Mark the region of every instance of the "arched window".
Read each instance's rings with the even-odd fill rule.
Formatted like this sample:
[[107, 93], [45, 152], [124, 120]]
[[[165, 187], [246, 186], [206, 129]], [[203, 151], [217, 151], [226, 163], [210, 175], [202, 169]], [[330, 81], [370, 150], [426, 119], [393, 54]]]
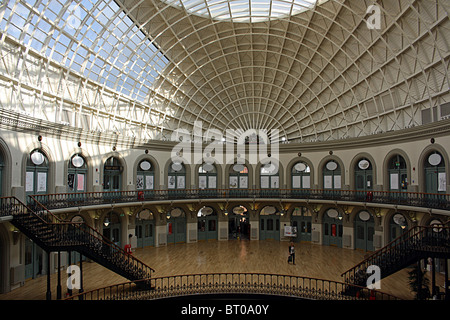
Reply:
[[325, 165], [323, 169], [323, 185], [324, 189], [341, 189], [341, 169], [339, 165], [336, 161], [330, 160]]
[[44, 153], [40, 149], [35, 149], [29, 154], [27, 158], [26, 169], [26, 175], [25, 190], [27, 194], [43, 194], [48, 193], [48, 177], [49, 163], [48, 159]]
[[111, 157], [106, 160], [104, 167], [104, 191], [120, 191], [122, 182], [122, 174], [123, 168], [119, 159], [115, 157]]
[[373, 171], [371, 162], [366, 158], [361, 158], [356, 164], [354, 169], [355, 177], [355, 189], [358, 191], [365, 191], [372, 190], [373, 188]]
[[425, 193], [446, 193], [446, 181], [445, 162], [443, 157], [438, 151], [433, 151], [426, 157], [425, 162]]
[[185, 189], [186, 187], [186, 169], [184, 164], [179, 162], [173, 162], [169, 165], [168, 172], [168, 189]]
[[199, 178], [198, 176], [199, 182], [199, 188], [202, 189], [216, 189], [217, 187], [217, 172], [216, 168], [214, 164], [207, 163], [203, 163], [199, 168], [198, 170]]
[[262, 189], [268, 189], [266, 188], [276, 189], [280, 187], [279, 173], [278, 166], [273, 163], [269, 162], [270, 163], [264, 164], [262, 165], [260, 171], [260, 184]]
[[242, 164], [235, 164], [230, 168], [229, 179], [229, 188], [232, 189], [247, 189], [248, 187], [248, 169], [246, 165]]
[[390, 191], [407, 191], [408, 180], [407, 175], [407, 165], [405, 159], [400, 155], [395, 155], [390, 159], [388, 168], [389, 174], [389, 185]]
[[138, 165], [136, 179], [136, 189], [141, 190], [153, 190], [154, 188], [154, 167], [150, 161], [146, 159], [145, 159], [141, 161], [140, 161]]
[[310, 180], [310, 173], [311, 171], [309, 166], [304, 162], [297, 162], [292, 168], [291, 174], [292, 180], [292, 189], [309, 189], [311, 185]]
[[87, 166], [86, 160], [80, 154], [76, 154], [71, 157], [68, 166], [68, 181], [67, 179], [68, 187], [68, 192], [85, 192], [86, 190]]
[[4, 195], [3, 194], [3, 187], [2, 189], [3, 183], [3, 174], [4, 162], [2, 153], [0, 151], [0, 196]]

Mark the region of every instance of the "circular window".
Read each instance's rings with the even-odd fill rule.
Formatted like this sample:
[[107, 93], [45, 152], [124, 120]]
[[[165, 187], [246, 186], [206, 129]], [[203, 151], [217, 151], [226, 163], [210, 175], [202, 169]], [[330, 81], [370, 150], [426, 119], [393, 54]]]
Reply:
[[363, 159], [364, 160], [359, 161], [358, 166], [360, 169], [365, 170], [369, 168], [370, 164], [371, 163], [367, 160]]
[[433, 153], [435, 154], [431, 154], [428, 158], [428, 161], [430, 165], [436, 166], [440, 164], [441, 160], [442, 159], [440, 155], [436, 153]]
[[180, 171], [182, 168], [182, 164], [180, 163], [172, 163], [172, 166], [171, 166], [174, 171]]
[[336, 218], [338, 215], [338, 211], [335, 209], [330, 209], [327, 211], [327, 215], [331, 218]]
[[306, 167], [307, 167], [305, 163], [299, 162], [301, 163], [298, 163], [294, 166], [295, 170], [300, 171], [305, 171]]
[[151, 167], [151, 163], [148, 161], [145, 160], [140, 163], [140, 168], [145, 171], [148, 171]]
[[42, 153], [38, 151], [34, 151], [31, 155], [31, 159], [32, 163], [36, 165], [40, 165], [44, 163], [45, 159], [45, 157]]
[[366, 211], [361, 211], [359, 214], [359, 218], [363, 221], [368, 221], [370, 218], [370, 213]]
[[326, 168], [331, 171], [332, 171], [336, 170], [338, 166], [336, 162], [332, 161], [330, 161], [326, 164]]
[[83, 166], [84, 164], [84, 160], [81, 156], [77, 155], [76, 155], [72, 157], [72, 165], [77, 168], [79, 168]]

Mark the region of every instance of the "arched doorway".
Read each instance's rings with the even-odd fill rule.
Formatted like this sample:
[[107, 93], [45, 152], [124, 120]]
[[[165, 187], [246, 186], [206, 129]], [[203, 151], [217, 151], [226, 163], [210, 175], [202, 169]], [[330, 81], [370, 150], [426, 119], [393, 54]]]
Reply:
[[28, 155], [26, 165], [26, 171], [25, 190], [27, 195], [38, 194], [44, 194], [48, 193], [48, 180], [49, 162], [47, 157], [40, 149], [35, 149]]
[[249, 213], [246, 207], [242, 205], [238, 205], [240, 206], [235, 206], [232, 210], [232, 212], [228, 214], [229, 223], [228, 227], [229, 233], [228, 240], [250, 240], [250, 228]]
[[151, 161], [146, 159], [142, 159], [139, 163], [137, 167], [136, 176], [136, 190], [142, 190], [146, 196], [145, 198], [149, 197], [152, 193], [155, 187], [155, 168]]
[[260, 229], [259, 240], [280, 240], [280, 218], [279, 213], [276, 207], [272, 206], [265, 206], [260, 212]]
[[199, 196], [208, 197], [217, 196], [217, 170], [215, 165], [210, 163], [204, 163], [198, 167], [198, 178]]
[[88, 167], [85, 158], [80, 154], [74, 154], [71, 158], [68, 165], [68, 177], [67, 181], [68, 185], [68, 191], [71, 193], [82, 192], [86, 192]]
[[369, 212], [365, 210], [361, 210], [363, 211], [359, 211], [355, 217], [355, 222], [354, 226], [355, 230], [355, 248], [360, 249], [366, 251], [374, 251], [374, 247], [373, 240], [375, 232], [375, 221], [373, 215]]
[[397, 192], [406, 192], [408, 184], [407, 169], [407, 164], [405, 160], [401, 155], [398, 154], [391, 157], [388, 164], [389, 180], [389, 191], [395, 191], [396, 193], [391, 194], [391, 196], [400, 196], [401, 194]]
[[392, 215], [392, 216], [389, 223], [389, 242], [393, 241], [393, 240], [402, 235], [408, 230], [408, 225], [406, 217], [402, 214], [400, 213], [396, 213]]
[[305, 207], [295, 207], [292, 212], [291, 221], [292, 226], [297, 228], [297, 236], [295, 239], [296, 242], [306, 241], [311, 242], [312, 223], [311, 214], [309, 210]]
[[343, 226], [342, 219], [342, 213], [336, 208], [330, 208], [324, 213], [323, 220], [323, 245], [328, 245], [333, 246], [342, 247]]
[[103, 191], [120, 191], [122, 183], [122, 177], [123, 167], [119, 159], [115, 157], [110, 157], [105, 161], [104, 166], [104, 170]]
[[218, 240], [218, 219], [217, 212], [211, 207], [204, 206], [199, 210], [197, 214], [198, 222], [198, 241], [207, 240]]
[[186, 180], [186, 168], [183, 162], [171, 162], [168, 168], [168, 186], [167, 184], [169, 196], [170, 197], [176, 198], [185, 196]]
[[137, 240], [137, 248], [143, 248], [149, 246], [154, 246], [154, 217], [152, 211], [145, 209], [141, 211], [136, 215], [135, 226], [135, 233]]
[[166, 217], [167, 219], [167, 244], [171, 244], [182, 243], [186, 242], [186, 233], [187, 225], [185, 212], [180, 208], [173, 208], [168, 212]]
[[323, 170], [323, 187], [325, 191], [325, 193], [331, 193], [335, 190], [340, 190], [342, 186], [341, 185], [342, 180], [341, 177], [341, 169], [339, 163], [333, 160], [330, 160], [324, 165]]
[[299, 196], [304, 194], [308, 194], [311, 186], [311, 169], [307, 163], [303, 162], [298, 162], [293, 165], [291, 172], [291, 185], [292, 187], [291, 194]]
[[373, 168], [371, 162], [366, 158], [361, 158], [355, 165], [354, 171], [355, 177], [355, 190], [363, 193], [358, 194], [365, 197], [367, 191], [371, 191], [373, 188]]
[[428, 193], [437, 194], [442, 193], [443, 195], [446, 191], [446, 175], [445, 168], [446, 164], [442, 154], [437, 151], [433, 151], [426, 157], [424, 166], [425, 168], [425, 192]]
[[106, 214], [104, 219], [103, 222], [103, 236], [115, 244], [120, 247], [121, 245], [121, 225], [120, 218], [119, 214], [113, 211], [111, 211]]
[[229, 172], [229, 192], [230, 196], [244, 197], [244, 196], [248, 195], [249, 179], [249, 172], [248, 167], [244, 164], [240, 164], [236, 163], [230, 167]]

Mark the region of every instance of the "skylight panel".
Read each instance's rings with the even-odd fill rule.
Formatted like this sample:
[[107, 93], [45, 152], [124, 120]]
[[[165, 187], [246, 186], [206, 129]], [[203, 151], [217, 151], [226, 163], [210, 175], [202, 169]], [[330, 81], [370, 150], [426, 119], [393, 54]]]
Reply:
[[[151, 85], [156, 78], [154, 71], [158, 76], [163, 70], [169, 61], [113, 0], [94, 1], [86, 0], [76, 1], [54, 0], [41, 0], [36, 8], [36, 0], [19, 1], [8, 1], [0, 25], [1, 29], [10, 36], [40, 52], [50, 58], [93, 80], [102, 83], [106, 82], [108, 87], [126, 95], [130, 94], [142, 101], [149, 92]], [[129, 69], [128, 64], [134, 65], [132, 77], [126, 74]], [[151, 72], [146, 71], [148, 65], [152, 65]], [[140, 88], [141, 92], [137, 92], [135, 88]]]

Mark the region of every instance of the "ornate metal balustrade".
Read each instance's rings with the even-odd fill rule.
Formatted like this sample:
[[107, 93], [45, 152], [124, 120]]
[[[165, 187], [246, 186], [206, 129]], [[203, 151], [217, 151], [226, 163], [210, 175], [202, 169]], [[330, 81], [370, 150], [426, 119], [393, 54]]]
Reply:
[[34, 195], [30, 198], [31, 202], [37, 201], [43, 204], [49, 209], [55, 209], [96, 205], [119, 203], [125, 203], [149, 201], [200, 199], [230, 199], [234, 198], [243, 199], [247, 198], [254, 199], [285, 199], [320, 200], [347, 201], [355, 202], [400, 205], [450, 210], [450, 194], [439, 194], [408, 192], [380, 191], [332, 190], [322, 189], [180, 189], [176, 190], [170, 189], [168, 190], [145, 190], [123, 191], [95, 192], [50, 194], [42, 195]]
[[[365, 287], [357, 286], [346, 283], [314, 278], [288, 275], [253, 273], [210, 273], [206, 274], [199, 274], [177, 275], [150, 279], [152, 290], [143, 290], [138, 287], [135, 282], [128, 282], [97, 289], [72, 296], [66, 299], [74, 300], [78, 299], [83, 300], [146, 300], [205, 294], [241, 294], [279, 296], [318, 300], [399, 300], [395, 296], [375, 290], [371, 290]], [[352, 292], [359, 292], [358, 296], [345, 294], [349, 287], [353, 288]]]

